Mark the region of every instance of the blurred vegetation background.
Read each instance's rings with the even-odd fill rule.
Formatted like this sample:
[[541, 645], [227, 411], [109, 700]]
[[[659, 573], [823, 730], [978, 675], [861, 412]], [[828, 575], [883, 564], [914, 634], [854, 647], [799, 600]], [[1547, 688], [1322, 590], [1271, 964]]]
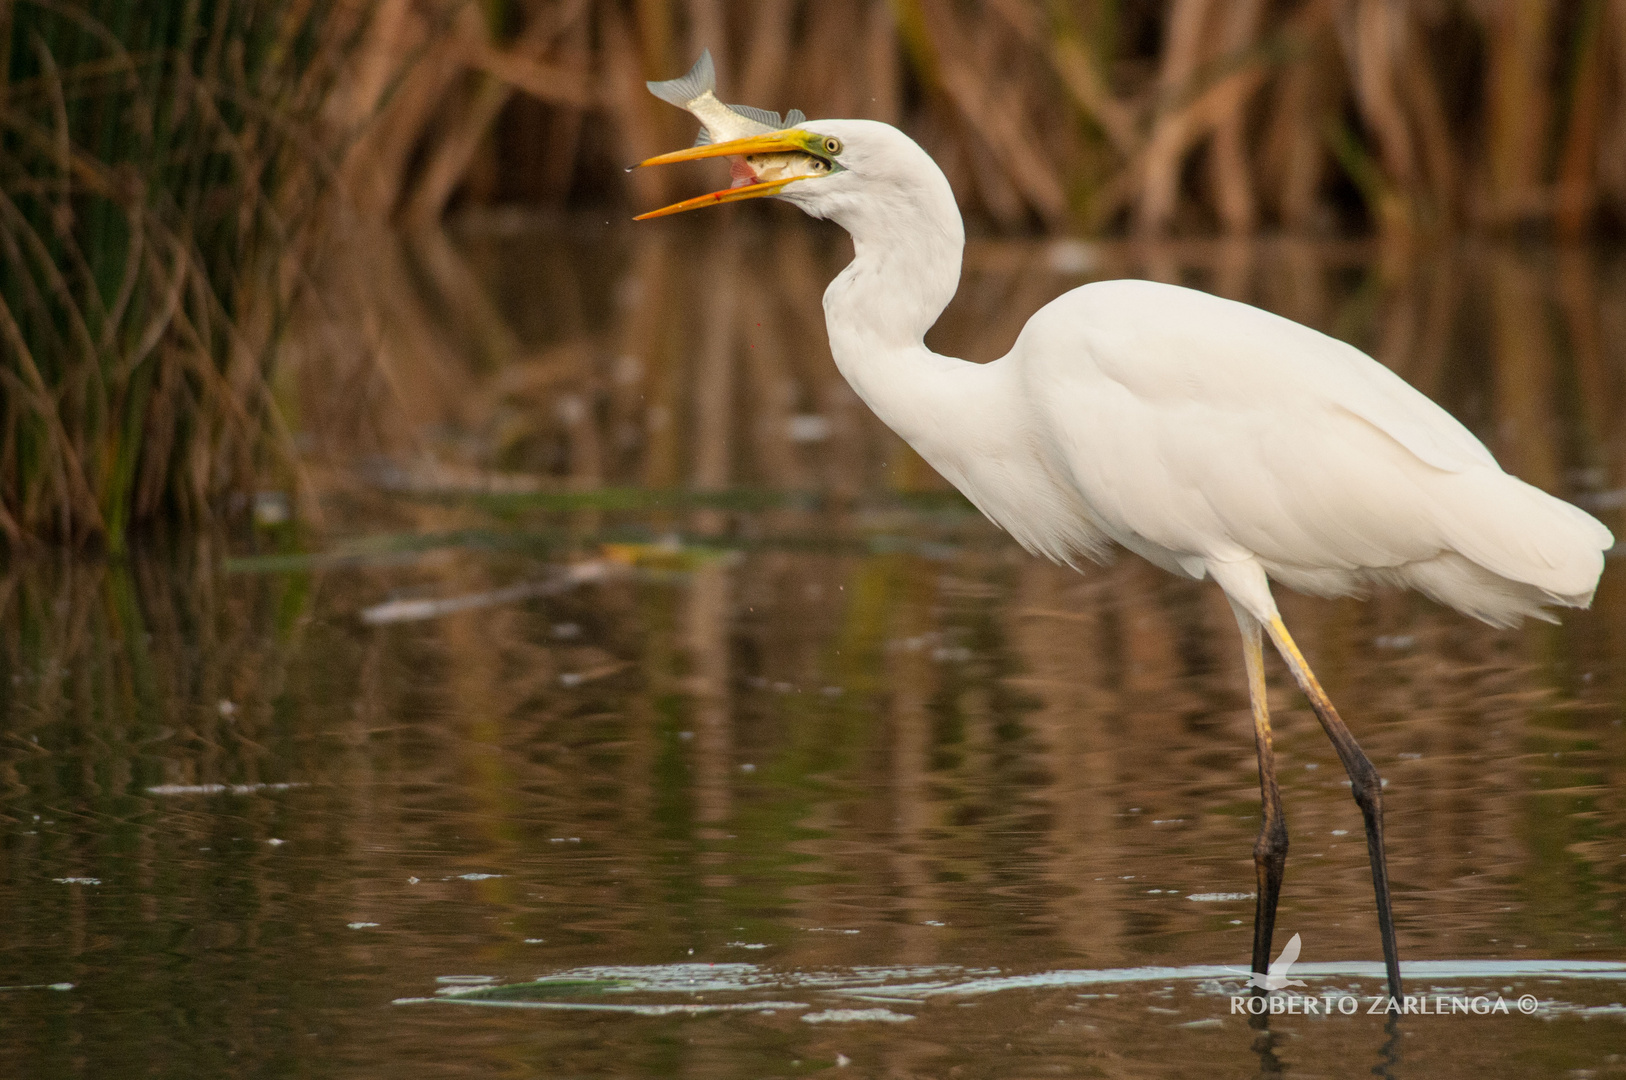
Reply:
[[991, 228], [1153, 232], [1318, 232], [1543, 228], [1569, 236], [1626, 223], [1626, 4], [1616, 0], [610, 0], [396, 0], [383, 4], [358, 58], [368, 105], [416, 57], [357, 163], [354, 194], [370, 211], [422, 224], [454, 204], [619, 205], [664, 197], [670, 178], [622, 174], [622, 166], [692, 138], [695, 121], [646, 94], [643, 80], [680, 75], [704, 47], [713, 50], [723, 99], [818, 116], [864, 116], [902, 125], [942, 163], [969, 213]]
[[[916, 137], [945, 167], [977, 234], [1377, 238], [1402, 255], [1449, 234], [1612, 239], [1626, 229], [1626, 0], [266, 0], [0, 0], [0, 393], [0, 534], [9, 548], [44, 539], [118, 549], [132, 530], [251, 511], [256, 489], [310, 491], [297, 436], [361, 384], [410, 385], [413, 374], [375, 362], [401, 304], [368, 307], [334, 281], [344, 267], [359, 281], [381, 271], [359, 236], [390, 232], [429, 238], [447, 217], [534, 217], [592, 210], [599, 221], [691, 193], [694, 174], [623, 166], [693, 139], [694, 119], [649, 96], [643, 81], [680, 75], [709, 46], [726, 101], [892, 121]], [[436, 239], [418, 239], [405, 273], [446, 282], [464, 273]], [[512, 330], [488, 319], [481, 350], [518, 354]], [[482, 302], [457, 281], [441, 296], [466, 309]]]

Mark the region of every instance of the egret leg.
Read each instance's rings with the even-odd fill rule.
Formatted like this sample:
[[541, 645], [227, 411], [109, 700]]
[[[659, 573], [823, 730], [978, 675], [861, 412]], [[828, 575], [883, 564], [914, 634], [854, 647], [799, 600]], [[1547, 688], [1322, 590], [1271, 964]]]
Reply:
[[1233, 609], [1241, 631], [1253, 719], [1261, 796], [1262, 821], [1254, 849], [1256, 876], [1256, 908], [1252, 957], [1252, 972], [1263, 975], [1269, 971], [1273, 933], [1289, 842], [1276, 774], [1272, 734], [1268, 712], [1262, 646], [1261, 623], [1233, 601]]
[[1340, 717], [1278, 615], [1267, 624], [1270, 637], [1311, 704], [1324, 730], [1331, 741], [1351, 781], [1353, 797], [1363, 813], [1390, 996], [1399, 999], [1402, 995], [1399, 966], [1383, 840], [1382, 781], [1377, 771]]

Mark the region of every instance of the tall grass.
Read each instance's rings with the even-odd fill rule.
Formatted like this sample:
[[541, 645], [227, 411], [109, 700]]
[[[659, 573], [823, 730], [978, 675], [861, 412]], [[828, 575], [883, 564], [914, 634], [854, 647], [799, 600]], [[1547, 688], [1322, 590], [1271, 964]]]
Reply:
[[363, 3], [186, 0], [144, 5], [120, 0], [11, 0], [0, 5], [0, 308], [0, 531], [12, 546], [34, 536], [119, 548], [132, 529], [158, 518], [192, 523], [265, 471], [291, 468], [269, 379], [271, 349], [298, 281], [297, 259], [323, 185], [320, 114], [348, 45], [366, 24]]

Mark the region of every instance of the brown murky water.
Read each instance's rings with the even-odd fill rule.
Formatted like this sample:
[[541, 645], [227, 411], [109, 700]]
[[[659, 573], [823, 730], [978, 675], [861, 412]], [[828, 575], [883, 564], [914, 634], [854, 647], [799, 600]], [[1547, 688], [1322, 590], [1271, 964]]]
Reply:
[[[112, 565], [38, 561], [0, 576], [0, 1072], [20, 1076], [802, 1076], [1618, 1075], [1626, 1072], [1626, 585], [1612, 559], [1593, 611], [1500, 633], [1406, 595], [1333, 603], [1284, 595], [1284, 615], [1385, 778], [1401, 955], [1430, 1015], [1370, 1015], [1382, 978], [1360, 820], [1335, 757], [1304, 703], [1271, 667], [1291, 849], [1277, 944], [1301, 937], [1292, 1009], [1262, 1031], [1233, 1011], [1248, 958], [1257, 788], [1237, 632], [1219, 593], [1126, 559], [1079, 575], [1034, 561], [993, 530], [861, 411], [826, 357], [816, 295], [844, 255], [828, 233], [763, 228], [633, 233], [578, 224], [544, 233], [495, 231], [368, 252], [375, 303], [357, 323], [386, 356], [378, 367], [335, 371], [349, 389], [303, 405], [313, 466], [369, 454], [368, 483], [334, 488], [322, 533], [271, 524], [228, 554], [210, 542]], [[1248, 298], [1360, 342], [1454, 410], [1516, 471], [1591, 507], [1620, 533], [1626, 462], [1626, 278], [1619, 263], [1578, 252], [1483, 250], [1410, 258], [1297, 247], [1133, 249], [1011, 244], [973, 247], [963, 295], [933, 339], [944, 352], [995, 356], [1043, 300], [1091, 276], [1148, 273]]]

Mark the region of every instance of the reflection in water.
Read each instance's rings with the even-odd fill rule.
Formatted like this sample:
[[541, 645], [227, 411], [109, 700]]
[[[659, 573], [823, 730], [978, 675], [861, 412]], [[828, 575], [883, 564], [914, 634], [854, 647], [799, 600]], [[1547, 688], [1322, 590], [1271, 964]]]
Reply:
[[[387, 454], [401, 483], [423, 488], [551, 481], [581, 488], [623, 484], [708, 490], [742, 487], [824, 492], [850, 498], [870, 489], [940, 489], [943, 483], [868, 415], [829, 362], [820, 299], [824, 285], [850, 257], [838, 232], [737, 217], [711, 230], [676, 224], [632, 230], [578, 220], [544, 229], [498, 217], [473, 221], [457, 245], [440, 232], [348, 238], [330, 262], [325, 319], [313, 319], [288, 352], [311, 462], [349, 464], [360, 454]], [[971, 241], [963, 286], [930, 339], [940, 351], [982, 360], [1002, 354], [1039, 305], [1086, 280], [1136, 275], [1195, 286], [1263, 306], [1357, 343], [1452, 410], [1515, 472], [1540, 485], [1607, 509], [1622, 503], [1622, 346], [1626, 317], [1626, 263], [1588, 249], [1527, 249], [1471, 243], [1429, 252], [1284, 239], [1150, 244]]]
[[[302, 363], [331, 362], [334, 392], [301, 402], [313, 477], [330, 493], [320, 554], [282, 548], [229, 560], [209, 545], [109, 565], [67, 561], [15, 565], [0, 580], [0, 849], [2, 1069], [13, 1075], [557, 1075], [793, 1076], [850, 1060], [859, 1075], [1338, 1072], [1351, 1060], [1401, 1076], [1471, 1076], [1514, 1056], [1601, 1069], [1619, 1046], [1619, 982], [1577, 977], [1578, 961], [1624, 961], [1626, 602], [1613, 561], [1592, 611], [1504, 634], [1398, 593], [1334, 603], [1283, 596], [1284, 614], [1384, 775], [1401, 949], [1424, 989], [1538, 994], [1547, 1017], [1406, 1017], [1391, 1037], [1379, 1017], [1274, 1018], [1268, 1039], [1230, 1013], [1223, 969], [1248, 963], [1257, 794], [1244, 677], [1223, 597], [1128, 559], [1080, 575], [1031, 560], [980, 520], [864, 411], [828, 362], [817, 294], [845, 252], [808, 229], [625, 233], [574, 226], [562, 236], [425, 237], [365, 252], [368, 288], [339, 279], [333, 307], [361, 314], [300, 345]], [[983, 243], [933, 344], [957, 355], [996, 356], [1036, 306], [1087, 275], [1146, 273], [1250, 298], [1359, 342], [1452, 408], [1513, 468], [1589, 505], [1620, 532], [1626, 277], [1588, 253], [1478, 250], [1414, 265], [1289, 244], [1155, 249]], [[1316, 992], [1376, 993], [1381, 983], [1360, 819], [1314, 718], [1274, 667], [1280, 769], [1293, 836], [1279, 929], [1303, 936], [1304, 974]], [[659, 1015], [396, 1005], [447, 986], [485, 988], [472, 1000], [685, 1007]], [[614, 569], [558, 576], [562, 562]], [[1566, 960], [1563, 974], [1518, 964]]]

